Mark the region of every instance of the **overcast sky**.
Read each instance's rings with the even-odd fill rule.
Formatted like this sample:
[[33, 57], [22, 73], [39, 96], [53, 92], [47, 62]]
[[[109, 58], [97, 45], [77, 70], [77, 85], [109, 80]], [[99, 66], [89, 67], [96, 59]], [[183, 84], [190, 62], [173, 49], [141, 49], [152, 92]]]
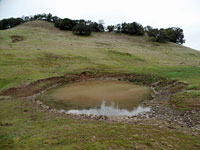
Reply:
[[51, 13], [60, 17], [63, 18], [65, 17], [73, 19], [82, 19], [96, 21], [103, 19], [106, 25], [111, 24], [115, 24], [125, 22], [131, 22], [135, 21], [142, 24], [143, 26], [150, 25], [154, 27], [160, 28], [175, 27], [181, 27], [184, 31], [186, 42], [184, 45], [192, 48], [200, 50], [200, 0], [119, 0], [55, 0], [0, 0], [0, 19], [11, 17], [20, 17], [24, 15], [28, 16], [40, 13]]

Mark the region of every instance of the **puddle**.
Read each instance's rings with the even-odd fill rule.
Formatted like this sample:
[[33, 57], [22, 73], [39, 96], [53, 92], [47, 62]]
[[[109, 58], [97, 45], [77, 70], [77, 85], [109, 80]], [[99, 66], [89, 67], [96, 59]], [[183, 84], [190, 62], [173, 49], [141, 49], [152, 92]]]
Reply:
[[65, 85], [65, 86], [50, 90], [41, 98], [43, 102], [52, 107], [56, 107], [58, 109], [65, 109], [68, 113], [81, 114], [85, 114], [89, 115], [91, 114], [95, 115], [118, 116], [130, 116], [137, 115], [138, 113], [150, 111], [150, 107], [144, 107], [140, 104], [145, 100], [151, 99], [151, 90], [149, 87], [137, 85], [130, 82], [114, 80], [91, 80], [89, 81], [79, 82]]
[[103, 101], [102, 102], [102, 103], [100, 107], [101, 108], [94, 108], [79, 110], [71, 110], [67, 111], [68, 113], [77, 114], [96, 115], [113, 116], [131, 116], [150, 111], [150, 108], [149, 107], [145, 107], [139, 106], [135, 108], [131, 111], [130, 111], [126, 109], [121, 109], [117, 107], [116, 108], [114, 103], [113, 102], [110, 106], [106, 106], [105, 103], [107, 102]]

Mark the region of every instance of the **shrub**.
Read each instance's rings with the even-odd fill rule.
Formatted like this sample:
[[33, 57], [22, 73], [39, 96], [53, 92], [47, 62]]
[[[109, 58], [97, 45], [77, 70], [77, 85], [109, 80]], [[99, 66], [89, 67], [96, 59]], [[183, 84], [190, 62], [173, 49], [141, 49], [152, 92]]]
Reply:
[[91, 26], [86, 24], [87, 23], [79, 23], [75, 26], [74, 27], [72, 31], [74, 34], [79, 35], [86, 35], [87, 36], [91, 34], [92, 30]]
[[158, 33], [155, 38], [156, 42], [166, 42], [168, 39], [166, 32], [164, 29], [160, 29], [158, 32]]
[[113, 32], [114, 30], [114, 25], [108, 25], [107, 28], [108, 32]]
[[160, 29], [160, 30], [156, 28], [157, 29], [149, 28], [147, 32], [148, 36], [153, 37], [153, 39], [157, 42], [164, 42], [168, 41], [168, 39], [165, 29]]
[[76, 22], [75, 21], [68, 18], [64, 18], [66, 19], [59, 19], [55, 21], [55, 27], [59, 28], [61, 30], [70, 30], [71, 31], [76, 24]]
[[181, 44], [185, 43], [183, 31], [181, 28], [177, 27], [173, 27], [171, 28], [167, 28], [166, 31], [167, 36], [169, 41], [172, 42], [179, 44]]
[[144, 35], [144, 30], [143, 26], [137, 23], [138, 22], [135, 22], [131, 23], [124, 23], [116, 25], [115, 30], [116, 28], [116, 32], [120, 33], [119, 32], [126, 34], [133, 35], [137, 35], [141, 36]]
[[121, 31], [122, 30], [121, 32], [127, 34], [133, 35], [137, 35], [141, 36], [144, 35], [144, 30], [143, 26], [137, 23], [138, 22], [132, 22], [134, 23], [130, 23], [126, 24], [128, 23], [124, 23], [123, 22], [122, 27]]
[[104, 26], [101, 24], [99, 24], [95, 22], [91, 22], [90, 25], [92, 29], [92, 31], [97, 32], [104, 32]]
[[156, 37], [159, 32], [159, 29], [155, 28], [156, 29], [150, 28], [146, 31], [148, 36], [151, 37]]
[[184, 37], [183, 30], [179, 28], [176, 28], [172, 27], [174, 28], [160, 29], [160, 30], [156, 28], [156, 29], [151, 28], [153, 27], [147, 26], [145, 30], [147, 32], [148, 36], [153, 37], [154, 37], [155, 41], [159, 42], [163, 42], [168, 41], [173, 42], [179, 44], [183, 44], [185, 42]]

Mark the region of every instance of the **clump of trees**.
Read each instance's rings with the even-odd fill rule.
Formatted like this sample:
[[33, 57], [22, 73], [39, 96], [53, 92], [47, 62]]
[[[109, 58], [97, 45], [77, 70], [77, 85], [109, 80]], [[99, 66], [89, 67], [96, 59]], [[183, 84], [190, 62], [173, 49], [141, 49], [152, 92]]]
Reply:
[[145, 34], [144, 29], [142, 25], [136, 22], [129, 23], [125, 23], [124, 21], [124, 23], [115, 25], [116, 26], [112, 25], [108, 25], [107, 27], [107, 31], [110, 32], [122, 33], [132, 35], [136, 35], [141, 36]]
[[[91, 35], [89, 34], [82, 34], [85, 33], [89, 33], [89, 31], [91, 30], [90, 34], [92, 32], [104, 32], [104, 27], [102, 23], [93, 22], [91, 21], [87, 21], [82, 19], [80, 20], [72, 20], [68, 18], [63, 18], [65, 19], [58, 19], [55, 23], [55, 27], [56, 27], [62, 30], [66, 30], [73, 31], [75, 34], [80, 33], [79, 35]], [[83, 28], [85, 27], [85, 32], [83, 32], [84, 29]], [[77, 30], [78, 28], [80, 32], [77, 32]]]
[[168, 37], [168, 39], [171, 43], [172, 42], [176, 43], [181, 44], [185, 43], [183, 29], [182, 29], [178, 27], [171, 27], [173, 28], [169, 28], [165, 29], [166, 33]]
[[108, 32], [114, 32], [115, 26], [113, 25], [108, 25], [107, 28]]
[[144, 30], [143, 26], [136, 22], [131, 22], [133, 23], [122, 23], [121, 25], [117, 25], [117, 28], [118, 32], [125, 33], [123, 34], [136, 35], [140, 36], [144, 35]]
[[9, 19], [4, 19], [0, 21], [0, 30], [3, 30], [11, 28], [23, 23], [24, 23], [24, 20], [21, 18], [7, 18]]
[[85, 35], [86, 36], [90, 35], [92, 31], [92, 28], [89, 24], [88, 26], [85, 22], [81, 22], [77, 24], [73, 27], [72, 32], [77, 35]]
[[57, 19], [55, 22], [55, 27], [59, 28], [61, 30], [67, 30], [71, 31], [76, 24], [77, 24], [76, 21], [72, 20], [68, 18], [64, 18], [66, 19]]
[[104, 32], [105, 31], [104, 28], [103, 24], [95, 22], [91, 22], [90, 25], [92, 29], [93, 32]]
[[174, 43], [181, 44], [185, 43], [183, 31], [181, 28], [177, 27], [173, 27], [165, 29], [161, 28], [162, 29], [155, 28], [155, 29], [150, 26], [146, 26], [148, 27], [145, 27], [145, 31], [149, 37], [151, 37], [157, 42], [164, 42], [169, 41]]
[[[105, 32], [104, 21], [100, 19], [99, 23], [81, 19], [82, 20], [74, 20], [67, 18], [62, 19], [49, 13], [50, 14], [48, 14], [42, 13], [44, 14], [39, 14], [32, 16], [24, 16], [21, 18], [11, 18], [0, 20], [0, 30], [3, 30], [11, 28], [28, 21], [39, 20], [47, 21], [53, 23], [54, 23], [55, 27], [59, 28], [61, 30], [66, 30], [71, 31], [75, 34], [82, 35], [89, 35], [93, 32]], [[182, 44], [185, 43], [183, 30], [181, 28], [177, 27], [173, 27], [164, 29], [162, 28], [160, 29], [149, 26], [144, 27], [140, 24], [136, 22], [129, 23], [123, 22], [125, 23], [114, 25], [108, 25], [106, 29], [106, 31], [111, 32], [120, 33], [137, 36], [142, 36], [146, 34], [154, 40], [154, 41], [159, 42], [164, 42], [168, 41], [173, 42], [178, 44]]]

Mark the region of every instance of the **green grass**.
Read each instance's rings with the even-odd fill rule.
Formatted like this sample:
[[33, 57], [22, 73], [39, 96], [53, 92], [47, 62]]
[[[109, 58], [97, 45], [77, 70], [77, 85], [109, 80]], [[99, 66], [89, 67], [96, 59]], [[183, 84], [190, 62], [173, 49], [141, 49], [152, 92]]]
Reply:
[[[188, 90], [193, 90], [188, 93], [181, 93], [175, 96], [170, 103], [176, 106], [175, 108], [192, 109], [200, 103], [199, 95], [200, 79], [200, 69], [199, 64], [200, 52], [191, 49], [183, 46], [172, 43], [157, 43], [153, 42], [146, 36], [141, 37], [110, 33], [93, 33], [92, 36], [86, 37], [76, 36], [67, 31], [61, 31], [53, 27], [53, 25], [46, 22], [36, 21], [21, 25], [12, 29], [0, 31], [0, 91], [25, 83], [29, 83], [39, 79], [55, 76], [60, 76], [66, 73], [80, 73], [84, 71], [88, 71], [92, 73], [101, 73], [105, 72], [110, 73], [133, 73], [163, 77], [180, 81], [185, 82], [189, 84]], [[69, 118], [55, 116], [51, 114], [43, 113], [31, 106], [31, 103], [26, 101], [12, 98], [0, 98], [0, 135], [0, 149], [59, 149], [140, 149], [199, 149], [200, 145], [200, 138], [189, 134], [151, 125], [123, 124], [110, 124], [102, 122], [83, 121], [73, 120]], [[14, 35], [24, 36], [24, 41], [13, 43], [10, 37]]]
[[188, 88], [188, 90], [196, 90], [200, 89], [200, 85], [199, 85], [193, 84], [195, 85], [190, 85]]
[[[173, 130], [169, 130], [166, 128], [159, 128], [155, 126], [133, 124], [115, 123], [110, 124], [102, 122], [72, 120], [72, 119], [41, 112], [36, 109], [31, 107], [31, 102], [22, 100], [15, 99], [15, 100], [8, 98], [4, 100], [0, 100], [0, 108], [1, 124], [8, 124], [4, 126], [0, 126], [0, 149], [6, 150], [9, 149], [51, 149], [55, 150], [68, 149], [89, 149], [87, 150], [99, 149], [159, 149], [162, 147], [164, 149], [180, 149], [184, 150], [193, 149], [198, 149], [200, 145], [200, 138], [184, 133]], [[8, 108], [13, 109], [10, 111]]]
[[[33, 81], [38, 79], [55, 76], [59, 76], [65, 73], [79, 73], [86, 70], [90, 71], [97, 70], [104, 72], [121, 72], [147, 74], [154, 74], [191, 83], [192, 84], [200, 84], [199, 73], [199, 61], [200, 53], [191, 49], [171, 43], [160, 43], [158, 44], [150, 41], [148, 37], [137, 37], [120, 34], [106, 33], [95, 33], [88, 37], [84, 37], [76, 36], [69, 32], [60, 31], [53, 27], [53, 25], [45, 22], [41, 22], [37, 22], [29, 23], [7, 30], [0, 31], [0, 80], [3, 85], [5, 82], [12, 81], [4, 86], [1, 86], [0, 91], [4, 89], [12, 87], [20, 83]], [[23, 36], [25, 40], [20, 42], [12, 43], [10, 36], [17, 35]]]

